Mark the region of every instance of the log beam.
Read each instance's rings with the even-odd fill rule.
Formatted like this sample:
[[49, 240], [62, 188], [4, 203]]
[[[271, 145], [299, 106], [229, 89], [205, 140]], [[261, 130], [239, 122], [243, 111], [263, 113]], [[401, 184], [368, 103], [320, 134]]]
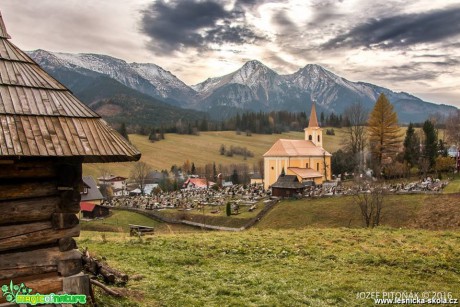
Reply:
[[[48, 228], [30, 232], [24, 229], [24, 233], [15, 235], [16, 236], [0, 239], [0, 252], [3, 251], [28, 247], [46, 244], [53, 243], [57, 242], [60, 238], [69, 237], [78, 237], [80, 233], [80, 225], [77, 225], [71, 228], [56, 230], [52, 228], [52, 226]], [[1, 228], [14, 227], [19, 227], [22, 225], [15, 225], [11, 226], [6, 226]], [[39, 223], [40, 225], [43, 223]]]
[[32, 222], [37, 221], [50, 219], [52, 214], [56, 209], [60, 202], [60, 198], [56, 196], [54, 197], [47, 197], [23, 199], [6, 201], [0, 201], [0, 209], [3, 213], [0, 216], [0, 225], [8, 223]]
[[0, 200], [8, 200], [39, 197], [57, 195], [58, 192], [56, 182], [20, 182], [22, 183], [10, 184], [0, 184]]

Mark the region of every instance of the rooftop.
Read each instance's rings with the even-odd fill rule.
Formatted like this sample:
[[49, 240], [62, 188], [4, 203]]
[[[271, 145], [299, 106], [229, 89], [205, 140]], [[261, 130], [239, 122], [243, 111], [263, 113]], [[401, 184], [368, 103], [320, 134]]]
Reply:
[[63, 85], [48, 74], [24, 52], [10, 42], [1, 14], [0, 15], [0, 158], [41, 157], [81, 157], [84, 162], [111, 162], [138, 161], [141, 155], [139, 151], [130, 144], [117, 132], [112, 128], [97, 114], [81, 102]]

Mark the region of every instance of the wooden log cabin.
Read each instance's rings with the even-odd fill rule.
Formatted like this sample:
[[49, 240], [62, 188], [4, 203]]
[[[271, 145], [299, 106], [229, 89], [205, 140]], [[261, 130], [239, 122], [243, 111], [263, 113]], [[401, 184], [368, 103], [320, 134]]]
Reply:
[[[80, 209], [80, 193], [82, 186], [82, 163], [126, 162], [139, 160], [140, 152], [131, 145], [94, 112], [82, 103], [65, 87], [45, 72], [25, 53], [11, 43], [0, 13], [0, 236], [0, 285], [25, 283], [27, 287], [41, 294], [60, 293], [88, 294], [89, 284], [88, 277], [82, 273], [81, 255], [73, 238], [79, 236], [80, 230], [77, 214]], [[0, 290], [0, 305], [6, 301]]]

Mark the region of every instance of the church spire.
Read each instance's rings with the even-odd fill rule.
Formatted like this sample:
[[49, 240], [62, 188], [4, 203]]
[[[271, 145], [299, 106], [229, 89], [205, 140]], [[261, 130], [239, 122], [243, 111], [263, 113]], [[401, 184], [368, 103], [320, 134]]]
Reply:
[[307, 128], [304, 129], [305, 133], [305, 140], [311, 141], [315, 146], [322, 147], [322, 128], [319, 127], [316, 111], [316, 106], [315, 101], [316, 100], [312, 99], [312, 105], [311, 112], [309, 120], [309, 124]]
[[317, 118], [315, 103], [315, 101], [313, 101], [312, 104], [311, 115], [310, 113], [309, 123], [308, 127], [311, 128], [315, 128], [319, 127], [318, 121]]
[[0, 37], [5, 39], [9, 39], [11, 38], [7, 32], [6, 29], [1, 13], [0, 11]]

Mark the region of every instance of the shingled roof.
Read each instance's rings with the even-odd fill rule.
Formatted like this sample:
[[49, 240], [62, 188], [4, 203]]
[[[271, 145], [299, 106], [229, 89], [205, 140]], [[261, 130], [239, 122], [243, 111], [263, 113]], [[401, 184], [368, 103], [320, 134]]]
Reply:
[[26, 54], [9, 41], [10, 37], [7, 32], [0, 12], [0, 158], [39, 157], [82, 157], [84, 162], [111, 162], [138, 161], [141, 155], [139, 151], [130, 144], [98, 115], [81, 102], [64, 86], [48, 74]]

